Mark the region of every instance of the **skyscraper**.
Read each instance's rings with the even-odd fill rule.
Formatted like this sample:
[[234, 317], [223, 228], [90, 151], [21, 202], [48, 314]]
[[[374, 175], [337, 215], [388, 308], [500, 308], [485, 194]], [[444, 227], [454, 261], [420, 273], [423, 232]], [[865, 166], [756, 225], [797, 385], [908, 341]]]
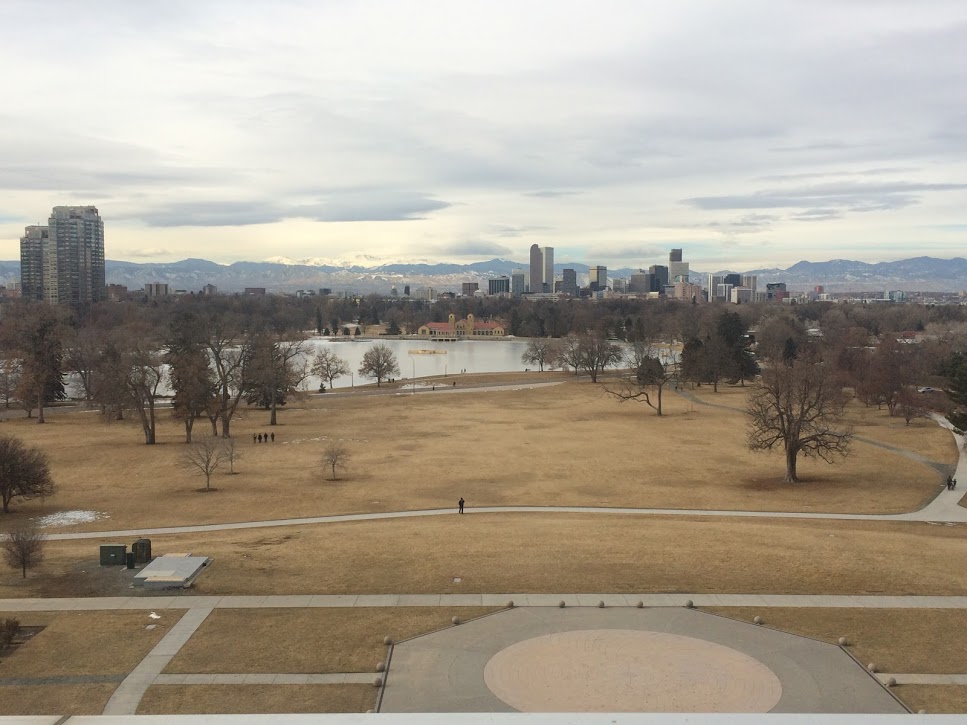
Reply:
[[533, 244], [530, 248], [529, 265], [529, 286], [528, 291], [532, 293], [538, 293], [543, 291], [543, 256], [540, 248], [537, 244]]
[[[47, 227], [28, 227], [21, 241], [22, 275], [22, 287], [30, 286], [32, 298], [44, 300], [52, 304], [64, 304], [79, 305], [106, 300], [103, 222], [94, 206], [58, 206], [53, 209]], [[40, 294], [37, 291], [37, 268], [41, 270]]]
[[578, 287], [576, 277], [576, 270], [569, 268], [565, 268], [563, 271], [563, 280], [561, 290], [564, 294], [574, 297], [578, 297]]
[[653, 265], [649, 267], [649, 274], [651, 275], [652, 283], [652, 291], [661, 292], [664, 287], [669, 283], [669, 271], [668, 267], [661, 265]]
[[520, 297], [524, 292], [526, 287], [525, 283], [526, 277], [524, 271], [520, 269], [514, 269], [511, 275], [511, 295], [514, 297]]
[[21, 262], [21, 295], [23, 299], [38, 300], [43, 300], [43, 248], [47, 241], [49, 234], [48, 226], [27, 226], [24, 235], [20, 240]]
[[589, 270], [589, 286], [592, 291], [595, 291], [607, 289], [607, 267], [603, 266], [592, 266]]
[[672, 249], [669, 255], [668, 276], [668, 282], [673, 284], [679, 281], [689, 282], [689, 263], [682, 261], [682, 249]]
[[548, 246], [541, 249], [543, 260], [543, 276], [542, 280], [543, 286], [545, 292], [554, 292], [554, 248]]

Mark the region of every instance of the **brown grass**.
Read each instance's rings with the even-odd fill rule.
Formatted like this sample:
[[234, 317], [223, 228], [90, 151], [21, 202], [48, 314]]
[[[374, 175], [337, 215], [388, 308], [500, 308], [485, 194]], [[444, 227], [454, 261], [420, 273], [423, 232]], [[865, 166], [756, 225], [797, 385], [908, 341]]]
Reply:
[[914, 713], [922, 709], [931, 714], [956, 714], [967, 713], [967, 686], [953, 685], [903, 685], [892, 688], [892, 692], [900, 698]]
[[[45, 629], [17, 648], [0, 662], [0, 677], [34, 677], [76, 675], [125, 675], [131, 672], [143, 658], [179, 619], [183, 612], [172, 610], [159, 610], [160, 619], [151, 619], [145, 611], [33, 613], [29, 612], [3, 616], [16, 618], [24, 625], [46, 625]], [[146, 630], [146, 625], [156, 624], [154, 630]], [[0, 694], [6, 693], [8, 689], [2, 688]]]
[[0, 689], [0, 715], [6, 716], [53, 715], [100, 715], [118, 685], [109, 683], [70, 685], [14, 686], [5, 686]]
[[[5, 422], [3, 427], [47, 451], [60, 492], [44, 504], [35, 502], [17, 506], [19, 513], [0, 519], [3, 529], [21, 517], [59, 510], [91, 509], [107, 513], [111, 519], [74, 527], [72, 531], [254, 520], [339, 513], [449, 507], [462, 495], [471, 506], [532, 504], [892, 513], [917, 508], [939, 490], [937, 474], [927, 467], [860, 442], [853, 456], [837, 465], [802, 461], [803, 485], [784, 485], [782, 455], [752, 454], [745, 445], [743, 417], [739, 413], [693, 404], [673, 394], [666, 395], [666, 415], [660, 419], [642, 404], [615, 402], [599, 384], [568, 383], [550, 388], [460, 395], [321, 397], [304, 408], [282, 410], [274, 444], [251, 444], [252, 433], [268, 431], [265, 412], [247, 409], [232, 425], [244, 455], [237, 468], [239, 475], [216, 474], [211, 484], [220, 490], [208, 496], [196, 493], [203, 479], [179, 466], [184, 431], [162, 411], [158, 446], [143, 446], [140, 430], [130, 423], [100, 424], [93, 414], [71, 413], [53, 415], [44, 427], [22, 420]], [[865, 433], [872, 435], [882, 428], [891, 439], [915, 449], [949, 434], [930, 429], [927, 423], [895, 430], [896, 420], [871, 417]], [[348, 445], [354, 458], [346, 478], [334, 483], [324, 481], [320, 461], [328, 439], [338, 439]]]
[[[154, 537], [157, 550], [192, 551], [214, 557], [214, 564], [194, 583], [194, 594], [525, 592], [677, 592], [967, 594], [967, 539], [964, 526], [939, 526], [909, 522], [865, 522], [777, 519], [744, 519], [587, 514], [456, 514], [437, 517]], [[52, 542], [43, 572], [25, 586], [13, 575], [0, 580], [0, 596], [70, 595], [85, 583], [74, 573], [96, 554], [96, 541]]]
[[137, 714], [201, 714], [322, 713], [365, 712], [375, 706], [377, 691], [372, 685], [342, 684], [338, 685], [156, 685], [149, 687], [138, 708]]
[[388, 634], [396, 640], [451, 626], [451, 616], [469, 619], [498, 610], [494, 608], [468, 607], [446, 608], [430, 608], [292, 609], [219, 609], [214, 611], [164, 670], [168, 673], [201, 674], [295, 673], [303, 674], [354, 672], [376, 672], [376, 663], [385, 661], [386, 653], [383, 638]]
[[842, 636], [848, 637], [851, 653], [864, 663], [874, 662], [880, 671], [890, 673], [959, 674], [967, 672], [967, 611], [934, 609], [921, 610], [829, 608], [767, 608], [711, 607], [704, 610], [750, 623], [757, 614], [763, 617], [765, 626], [834, 643]]

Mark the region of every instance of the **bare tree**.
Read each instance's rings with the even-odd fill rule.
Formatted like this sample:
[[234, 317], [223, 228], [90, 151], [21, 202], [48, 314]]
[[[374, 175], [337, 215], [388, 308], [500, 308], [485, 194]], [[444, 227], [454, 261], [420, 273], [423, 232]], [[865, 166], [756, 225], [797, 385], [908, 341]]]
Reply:
[[363, 376], [376, 379], [379, 388], [382, 380], [399, 375], [400, 370], [395, 356], [388, 346], [382, 343], [378, 343], [369, 349], [364, 355], [358, 371]]
[[658, 416], [662, 416], [662, 398], [664, 386], [676, 379], [674, 366], [666, 364], [662, 359], [660, 351], [647, 340], [636, 340], [631, 346], [629, 353], [630, 375], [616, 384], [605, 387], [606, 392], [622, 402], [633, 400], [643, 402], [654, 410]]
[[333, 441], [328, 445], [324, 455], [323, 461], [325, 466], [331, 469], [332, 474], [330, 480], [337, 480], [337, 469], [345, 469], [350, 459], [350, 454], [347, 448], [340, 443]]
[[9, 409], [12, 402], [17, 400], [17, 391], [20, 379], [20, 364], [16, 357], [10, 355], [0, 358], [0, 400], [2, 400], [5, 408]]
[[53, 494], [56, 488], [50, 474], [49, 464], [46, 454], [39, 449], [26, 446], [18, 437], [3, 434], [0, 438], [0, 497], [3, 513], [9, 513], [10, 502], [15, 498], [24, 500], [43, 499]]
[[[19, 308], [16, 315], [6, 315], [12, 318], [12, 323], [5, 327], [5, 337], [10, 338], [2, 341], [7, 349], [15, 350], [20, 360], [20, 376], [17, 398], [21, 400], [30, 418], [30, 412], [35, 406], [38, 411], [37, 424], [45, 423], [44, 408], [50, 402], [64, 398], [63, 373], [62, 367], [63, 355], [63, 324], [61, 312], [48, 305], [39, 303], [25, 305]], [[32, 403], [25, 402], [32, 397]]]
[[244, 367], [244, 385], [247, 403], [259, 403], [270, 411], [269, 425], [277, 425], [277, 415], [278, 407], [285, 404], [286, 396], [295, 390], [305, 377], [308, 372], [304, 365], [299, 364], [306, 354], [306, 341], [304, 337], [283, 336], [261, 331], [249, 336], [249, 354]]
[[12, 568], [20, 570], [22, 574], [22, 578], [26, 579], [28, 570], [40, 564], [44, 557], [44, 547], [47, 537], [38, 527], [31, 525], [17, 527], [7, 535], [0, 544], [6, 564]]
[[249, 356], [249, 339], [239, 318], [229, 314], [211, 314], [203, 322], [205, 344], [207, 348], [215, 374], [216, 390], [216, 415], [221, 424], [221, 435], [226, 438], [230, 436], [230, 424], [244, 392], [244, 368]]
[[237, 473], [234, 469], [235, 464], [243, 458], [241, 447], [237, 445], [237, 439], [231, 436], [222, 440], [223, 444], [225, 460], [229, 462], [230, 469], [229, 474], [234, 475]]
[[850, 452], [850, 444], [853, 436], [851, 427], [844, 423], [843, 416], [848, 397], [844, 394], [841, 383], [822, 366], [807, 359], [797, 359], [790, 365], [778, 365], [767, 368], [752, 389], [747, 408], [748, 424], [747, 438], [750, 451], [769, 450], [782, 445], [786, 461], [786, 482], [798, 482], [796, 466], [799, 455], [818, 458], [833, 464], [835, 456], [847, 456]]
[[521, 361], [525, 364], [534, 365], [538, 365], [540, 372], [544, 371], [545, 365], [550, 369], [555, 367], [558, 354], [558, 345], [552, 340], [545, 338], [537, 338], [529, 341], [521, 357]]
[[205, 476], [206, 482], [205, 491], [211, 491], [210, 478], [219, 467], [225, 458], [225, 447], [222, 440], [214, 436], [205, 436], [204, 438], [198, 439], [187, 445], [182, 455], [182, 463], [185, 468], [196, 471]]
[[897, 396], [896, 404], [892, 415], [902, 417], [908, 427], [913, 419], [929, 417], [930, 410], [929, 401], [925, 394], [918, 393], [917, 390], [911, 387], [904, 387]]
[[581, 348], [579, 336], [571, 334], [560, 340], [558, 344], [554, 361], [554, 365], [561, 368], [562, 370], [573, 369], [577, 377], [581, 367]]
[[321, 379], [326, 381], [331, 390], [335, 379], [342, 376], [349, 375], [351, 371], [348, 363], [337, 355], [334, 351], [328, 348], [323, 348], [316, 355], [311, 368], [312, 373]]
[[612, 367], [621, 362], [623, 355], [620, 347], [606, 339], [602, 332], [586, 332], [578, 337], [579, 367], [590, 375], [592, 383], [597, 383], [598, 375], [608, 367]]
[[142, 339], [134, 341], [124, 357], [125, 381], [127, 397], [137, 413], [143, 428], [146, 445], [153, 445], [156, 441], [156, 405], [159, 389], [164, 378], [164, 365], [161, 353], [157, 351], [155, 341]]

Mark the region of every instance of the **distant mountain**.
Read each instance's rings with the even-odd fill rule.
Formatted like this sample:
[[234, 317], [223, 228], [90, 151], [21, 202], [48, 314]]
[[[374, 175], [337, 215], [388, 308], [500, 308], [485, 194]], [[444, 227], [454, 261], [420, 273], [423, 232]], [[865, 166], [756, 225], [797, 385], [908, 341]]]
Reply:
[[[487, 279], [510, 274], [516, 269], [528, 270], [527, 263], [497, 258], [469, 264], [420, 262], [408, 263], [389, 263], [366, 257], [343, 261], [318, 259], [297, 261], [277, 257], [261, 262], [240, 262], [224, 265], [201, 259], [188, 259], [176, 262], [142, 263], [108, 260], [106, 266], [107, 281], [140, 290], [148, 282], [166, 282], [174, 289], [197, 291], [207, 284], [213, 284], [223, 292], [236, 292], [248, 287], [263, 287], [272, 292], [289, 292], [301, 289], [327, 288], [365, 293], [387, 293], [393, 284], [401, 290], [406, 283], [414, 290], [420, 287], [432, 287], [440, 291], [459, 290], [463, 282], [478, 282], [485, 289]], [[793, 290], [809, 289], [822, 284], [829, 292], [886, 290], [927, 291], [957, 291], [967, 288], [967, 259], [957, 258], [947, 260], [929, 257], [917, 257], [898, 261], [872, 264], [853, 260], [832, 260], [824, 262], [801, 261], [786, 269], [774, 268], [750, 270], [742, 273], [758, 275], [760, 284], [783, 281]], [[19, 261], [0, 261], [0, 283], [19, 279]], [[580, 283], [587, 283], [588, 265], [573, 263], [555, 264], [557, 274], [565, 268], [575, 269]], [[611, 278], [630, 276], [636, 269], [621, 268], [608, 271]], [[694, 282], [704, 281], [705, 274], [694, 270], [690, 276]], [[356, 262], [368, 260], [378, 263], [367, 266]]]

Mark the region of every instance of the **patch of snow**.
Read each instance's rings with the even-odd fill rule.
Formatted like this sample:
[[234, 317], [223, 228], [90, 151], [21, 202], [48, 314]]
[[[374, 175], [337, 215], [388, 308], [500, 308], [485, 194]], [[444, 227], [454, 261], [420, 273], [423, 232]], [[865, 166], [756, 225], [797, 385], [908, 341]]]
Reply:
[[39, 528], [50, 528], [54, 527], [75, 525], [93, 522], [105, 518], [110, 518], [106, 513], [86, 510], [72, 510], [70, 511], [63, 511], [36, 518], [35, 520]]
[[156, 620], [161, 618], [161, 616], [157, 614], [157, 613], [152, 611], [148, 614], [149, 618], [154, 619]]

